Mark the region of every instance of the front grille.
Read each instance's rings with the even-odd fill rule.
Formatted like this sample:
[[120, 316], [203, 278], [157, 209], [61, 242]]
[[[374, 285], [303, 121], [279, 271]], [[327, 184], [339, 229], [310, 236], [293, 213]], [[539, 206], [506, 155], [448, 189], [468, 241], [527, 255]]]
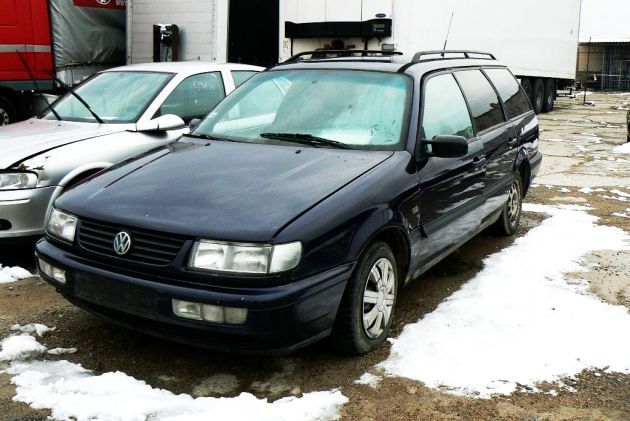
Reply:
[[[172, 262], [183, 246], [185, 238], [143, 229], [122, 227], [112, 224], [86, 220], [81, 220], [78, 229], [78, 243], [83, 249], [132, 261], [154, 265], [165, 266]], [[127, 232], [131, 238], [131, 249], [123, 256], [116, 254], [113, 247], [114, 237], [122, 231]]]

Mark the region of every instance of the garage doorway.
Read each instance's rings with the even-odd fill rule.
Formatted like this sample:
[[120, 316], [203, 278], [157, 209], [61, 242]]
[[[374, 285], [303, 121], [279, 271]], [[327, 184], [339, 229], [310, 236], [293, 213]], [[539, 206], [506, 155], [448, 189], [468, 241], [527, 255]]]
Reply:
[[279, 55], [279, 0], [230, 0], [229, 12], [228, 57], [229, 62], [250, 64], [268, 67], [277, 63]]

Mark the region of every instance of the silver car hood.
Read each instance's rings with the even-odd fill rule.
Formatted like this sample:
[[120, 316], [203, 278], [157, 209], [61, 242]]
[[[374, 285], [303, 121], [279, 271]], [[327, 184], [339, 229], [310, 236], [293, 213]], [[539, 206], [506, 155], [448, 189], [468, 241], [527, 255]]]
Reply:
[[12, 165], [43, 152], [68, 144], [87, 139], [124, 131], [136, 127], [132, 124], [103, 124], [48, 120], [33, 118], [29, 120], [0, 127], [0, 169], [8, 168]]

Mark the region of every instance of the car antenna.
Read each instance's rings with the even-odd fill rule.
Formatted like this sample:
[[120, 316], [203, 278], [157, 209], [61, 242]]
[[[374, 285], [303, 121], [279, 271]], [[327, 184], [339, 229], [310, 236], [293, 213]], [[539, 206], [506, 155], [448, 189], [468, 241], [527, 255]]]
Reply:
[[93, 111], [89, 105], [71, 86], [67, 84], [57, 77], [51, 72], [47, 72], [51, 77], [69, 92], [82, 103], [85, 107], [100, 124], [104, 124], [104, 121]]
[[46, 109], [50, 109], [51, 111], [58, 121], [62, 121], [62, 119], [56, 111], [52, 108], [51, 104], [48, 100], [48, 98], [44, 95], [40, 89], [36, 79], [33, 74], [24, 58], [19, 50], [15, 50], [22, 64], [27, 71], [36, 91], [45, 101], [47, 105]]
[[[450, 32], [453, 19], [454, 15], [454, 11], [453, 11], [450, 19], [448, 28], [444, 44], [443, 49], [443, 51], [446, 51], [447, 44]], [[444, 53], [441, 55], [444, 56]]]

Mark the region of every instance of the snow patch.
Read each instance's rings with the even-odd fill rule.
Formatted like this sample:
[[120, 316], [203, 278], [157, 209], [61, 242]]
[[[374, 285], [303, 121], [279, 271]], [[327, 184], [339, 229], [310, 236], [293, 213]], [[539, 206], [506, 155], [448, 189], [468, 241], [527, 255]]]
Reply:
[[388, 375], [405, 377], [423, 382], [430, 387], [443, 389], [452, 393], [488, 398], [496, 394], [509, 394], [518, 389], [535, 390], [537, 382], [550, 382], [575, 375], [585, 369], [594, 367], [609, 371], [630, 373], [630, 335], [630, 316], [624, 307], [611, 305], [586, 292], [585, 285], [569, 284], [564, 277], [566, 273], [584, 270], [579, 262], [581, 257], [594, 250], [627, 250], [630, 236], [619, 228], [596, 225], [598, 218], [585, 212], [588, 208], [573, 205], [553, 206], [525, 204], [524, 211], [543, 213], [551, 216], [509, 247], [485, 259], [483, 270], [433, 311], [417, 322], [406, 326], [392, 346], [389, 358], [379, 365]]
[[377, 388], [382, 379], [382, 377], [369, 373], [365, 372], [359, 379], [354, 381], [354, 383], [359, 384], [365, 385], [369, 386], [373, 388]]
[[0, 342], [0, 361], [8, 361], [19, 360], [36, 357], [46, 352], [47, 348], [39, 343], [35, 338], [27, 334], [24, 334], [7, 337]]
[[55, 327], [50, 328], [42, 324], [33, 323], [24, 325], [15, 324], [9, 328], [13, 331], [17, 331], [23, 333], [31, 334], [35, 333], [38, 337], [42, 337], [47, 334], [55, 330], [57, 328]]
[[306, 393], [301, 398], [287, 397], [271, 403], [246, 392], [234, 398], [216, 398], [206, 397], [194, 398], [186, 394], [176, 395], [169, 391], [152, 387], [146, 383], [120, 372], [112, 372], [96, 375], [79, 365], [65, 361], [38, 361], [30, 363], [14, 363], [8, 370], [16, 387], [17, 395], [12, 399], [24, 402], [37, 409], [51, 409], [53, 419], [71, 419], [79, 421], [116, 421], [137, 420], [188, 421], [216, 419], [245, 420], [322, 420], [339, 419], [339, 408], [349, 400], [338, 391], [330, 391]]
[[613, 149], [613, 153], [622, 154], [630, 154], [630, 143], [625, 143], [624, 145], [618, 146]]
[[0, 263], [0, 284], [6, 283], [10, 283], [15, 282], [19, 280], [29, 278], [35, 276], [26, 270], [22, 268], [17, 266], [13, 267], [3, 267]]

